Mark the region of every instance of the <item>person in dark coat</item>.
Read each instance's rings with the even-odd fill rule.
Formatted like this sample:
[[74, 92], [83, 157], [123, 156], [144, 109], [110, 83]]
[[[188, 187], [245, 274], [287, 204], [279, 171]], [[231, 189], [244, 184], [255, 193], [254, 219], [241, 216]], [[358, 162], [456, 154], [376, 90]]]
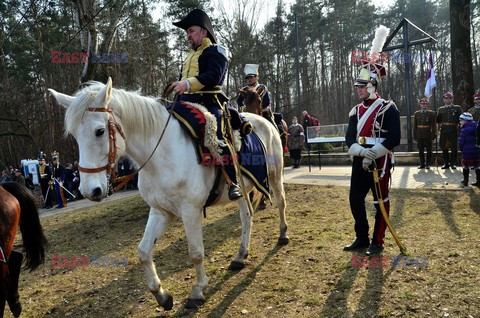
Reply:
[[293, 168], [300, 168], [301, 153], [304, 143], [304, 131], [303, 126], [299, 124], [296, 116], [294, 116], [292, 120], [292, 124], [289, 128], [288, 133], [289, 134], [288, 141], [288, 146], [290, 153], [290, 157], [294, 163]]
[[64, 195], [63, 186], [66, 174], [65, 168], [60, 164], [59, 160], [59, 156], [57, 152], [52, 153], [52, 180], [56, 195], [57, 203], [58, 204], [56, 208], [61, 208], [66, 207], [67, 203]]
[[464, 187], [468, 186], [469, 178], [469, 170], [471, 169], [475, 171], [476, 177], [476, 182], [471, 184], [475, 186], [480, 187], [480, 150], [477, 146], [477, 135], [476, 137], [477, 123], [473, 119], [473, 117], [470, 113], [466, 112], [459, 117], [461, 127], [458, 139], [458, 146], [461, 152], [462, 156], [463, 180], [461, 183]]

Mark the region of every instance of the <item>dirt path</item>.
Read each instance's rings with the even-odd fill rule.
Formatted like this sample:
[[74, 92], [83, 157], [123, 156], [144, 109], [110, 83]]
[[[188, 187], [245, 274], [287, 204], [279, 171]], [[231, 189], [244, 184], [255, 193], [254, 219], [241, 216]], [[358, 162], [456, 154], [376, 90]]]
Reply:
[[87, 199], [77, 200], [79, 201], [68, 202], [66, 207], [59, 209], [56, 208], [46, 209], [43, 208], [39, 210], [39, 214], [41, 218], [43, 218], [58, 214], [70, 213], [89, 207], [107, 202], [111, 202], [128, 197], [135, 196], [140, 194], [138, 190], [131, 190], [127, 191], [122, 191], [118, 192], [111, 196], [103, 200], [101, 203], [97, 202], [91, 201]]

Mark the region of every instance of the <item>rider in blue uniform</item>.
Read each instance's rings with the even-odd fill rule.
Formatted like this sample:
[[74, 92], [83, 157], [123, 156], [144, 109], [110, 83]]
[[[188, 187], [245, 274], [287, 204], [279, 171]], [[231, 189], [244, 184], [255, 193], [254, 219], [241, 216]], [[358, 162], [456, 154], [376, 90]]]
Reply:
[[[247, 86], [243, 86], [242, 90], [247, 90], [251, 88], [257, 90], [263, 87], [262, 105], [264, 112], [270, 110], [270, 94], [266, 85], [258, 83], [259, 78], [258, 71], [259, 65], [255, 64], [246, 64], [244, 68], [245, 78], [247, 82]], [[244, 106], [244, 102], [243, 104], [244, 98], [241, 93], [237, 99], [237, 103], [240, 111]]]
[[[235, 109], [231, 106], [221, 88], [228, 68], [228, 54], [226, 49], [216, 43], [211, 22], [207, 14], [199, 9], [194, 9], [182, 20], [172, 24], [186, 31], [190, 50], [183, 65], [180, 80], [173, 83], [172, 87], [179, 97], [178, 101], [175, 105], [175, 108], [185, 107], [184, 102], [198, 103], [207, 108], [209, 112], [216, 116], [218, 125], [217, 136], [220, 140], [231, 140], [230, 132], [225, 128], [229, 126], [225, 121], [224, 111], [231, 115], [233, 128], [240, 128], [243, 135], [251, 132], [251, 124], [247, 122], [239, 123], [239, 117]], [[221, 167], [229, 187], [228, 195], [231, 200], [235, 200], [241, 197], [242, 193], [237, 181], [235, 166], [230, 164]], [[226, 142], [227, 146], [222, 148], [222, 154], [229, 155], [235, 155], [231, 142]]]

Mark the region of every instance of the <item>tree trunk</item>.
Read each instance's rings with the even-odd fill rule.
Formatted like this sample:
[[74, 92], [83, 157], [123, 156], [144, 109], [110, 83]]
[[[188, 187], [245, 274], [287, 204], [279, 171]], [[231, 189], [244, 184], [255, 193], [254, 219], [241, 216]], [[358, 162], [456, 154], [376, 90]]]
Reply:
[[455, 104], [459, 104], [465, 110], [473, 106], [472, 100], [472, 96], [474, 92], [473, 71], [470, 38], [470, 0], [450, 0], [450, 13], [451, 59], [453, 92], [455, 97]]

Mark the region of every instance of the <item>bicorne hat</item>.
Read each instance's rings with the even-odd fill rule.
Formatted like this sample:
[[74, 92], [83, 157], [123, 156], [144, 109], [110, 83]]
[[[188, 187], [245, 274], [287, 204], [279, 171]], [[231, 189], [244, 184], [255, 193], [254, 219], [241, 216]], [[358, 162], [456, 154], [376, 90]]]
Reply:
[[194, 9], [184, 18], [180, 21], [172, 23], [175, 26], [187, 30], [191, 26], [196, 25], [201, 27], [207, 30], [208, 36], [213, 43], [217, 43], [213, 32], [213, 28], [210, 19], [206, 13], [200, 9]]
[[39, 160], [46, 160], [46, 156], [44, 152], [42, 151], [40, 151], [40, 152], [37, 159], [37, 160], [41, 161]]

